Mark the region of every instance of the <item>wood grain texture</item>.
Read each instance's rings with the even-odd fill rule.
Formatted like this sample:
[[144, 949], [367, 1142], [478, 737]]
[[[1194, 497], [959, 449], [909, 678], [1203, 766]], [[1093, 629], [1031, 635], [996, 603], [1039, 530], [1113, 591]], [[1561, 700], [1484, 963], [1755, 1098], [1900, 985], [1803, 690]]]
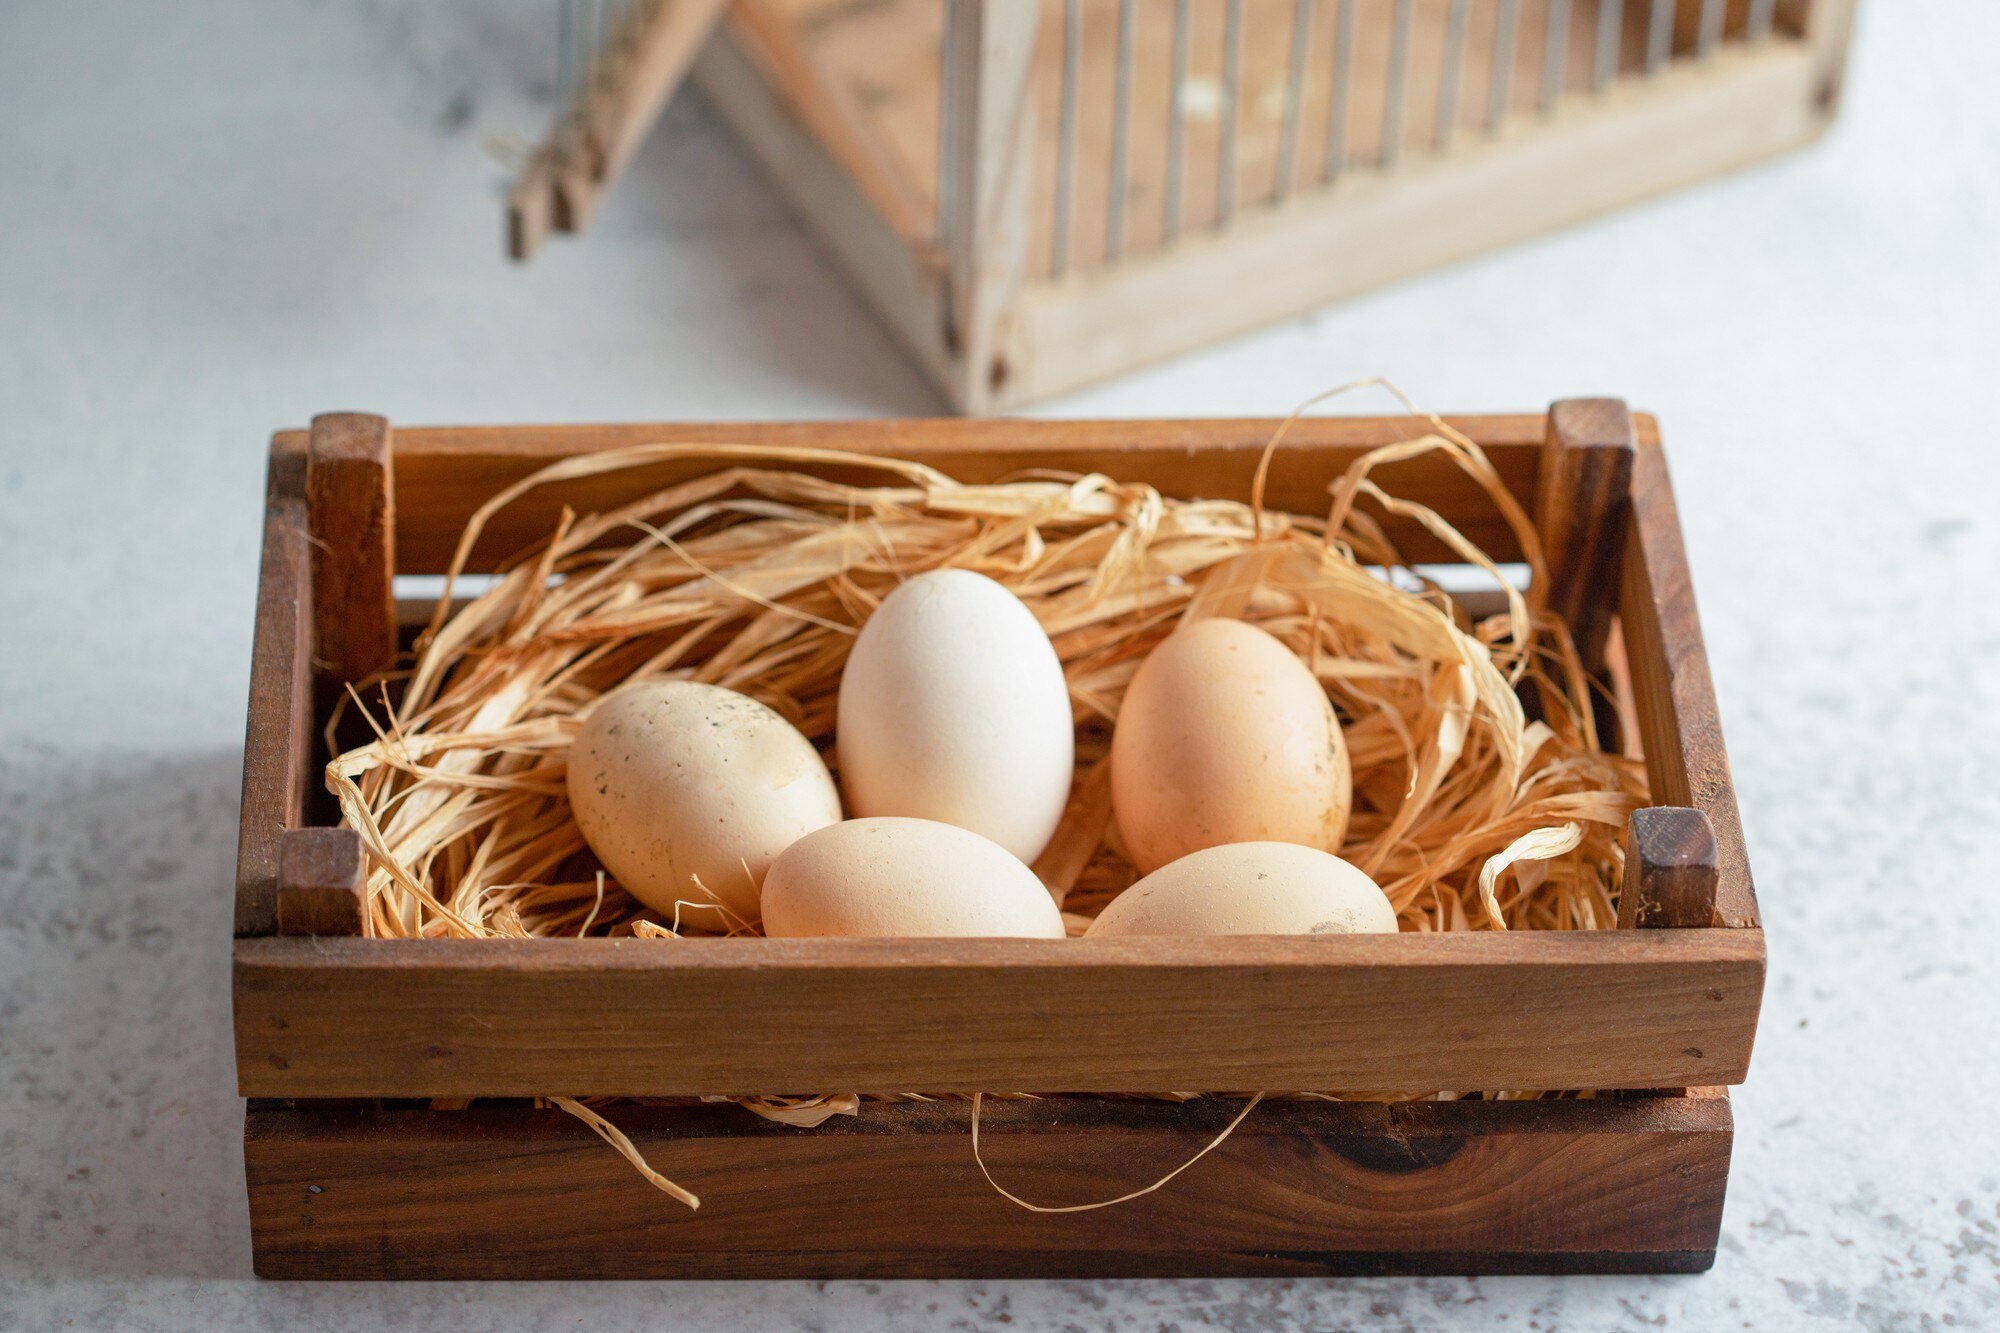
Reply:
[[278, 882], [277, 931], [283, 936], [358, 936], [363, 935], [367, 861], [359, 835], [349, 828], [288, 828], [282, 836]]
[[1707, 815], [1716, 839], [1718, 863], [1717, 912], [1723, 926], [1755, 927], [1760, 919], [1674, 498], [1662, 449], [1642, 439], [1633, 459], [1631, 514], [1621, 575], [1621, 620], [1652, 798], [1657, 804], [1694, 807]]
[[1629, 827], [1625, 885], [1620, 899], [1619, 928], [1700, 928], [1714, 925], [1719, 856], [1712, 826], [1703, 811], [1684, 807], [1653, 807], [1634, 811]]
[[[767, 1124], [734, 1107], [613, 1109], [609, 1113], [661, 1170], [703, 1198], [692, 1213], [654, 1191], [585, 1128], [556, 1110], [325, 1112], [251, 1106], [245, 1126], [255, 1268], [264, 1278], [913, 1277], [1288, 1275], [1412, 1272], [1693, 1271], [1708, 1267], [1716, 1244], [1731, 1144], [1728, 1101], [1688, 1098], [1546, 1102], [1360, 1104], [1264, 1102], [1223, 1145], [1160, 1192], [1112, 1208], [1067, 1215], [1034, 1215], [996, 1196], [973, 1165], [965, 1104], [875, 1105], [808, 1131]], [[1064, 1099], [987, 1105], [981, 1147], [997, 1179], [1022, 1196], [1051, 1205], [1109, 1198], [1160, 1176], [1220, 1130], [1240, 1104], [1216, 1100], [1177, 1105]]]
[[303, 436], [275, 441], [271, 452], [251, 667], [240, 813], [234, 927], [237, 936], [267, 935], [276, 930], [281, 834], [301, 821], [312, 754], [313, 698], [311, 676], [311, 564], [308, 553]]
[[1535, 520], [1549, 572], [1547, 604], [1568, 625], [1586, 671], [1601, 677], [1610, 625], [1617, 609], [1618, 569], [1622, 555], [1635, 436], [1629, 411], [1621, 399], [1597, 398], [1559, 401], [1551, 406], [1538, 483]]
[[1535, 1088], [1676, 1086], [1741, 1082], [1754, 1032], [1764, 966], [1761, 932], [1692, 930], [1378, 936], [1024, 941], [846, 939], [570, 940], [238, 940], [234, 962], [239, 1084], [244, 1096], [448, 1096], [748, 1094], [810, 1089], [1051, 1090], [1214, 1088]]
[[359, 413], [330, 413], [316, 417], [309, 432], [306, 483], [308, 523], [312, 539], [314, 664], [322, 680], [335, 683], [357, 682], [391, 662], [396, 648], [393, 580], [395, 569], [395, 507], [391, 433], [385, 418]]
[[[396, 431], [397, 556], [401, 573], [435, 573], [445, 569], [466, 519], [493, 494], [552, 462], [581, 453], [664, 442], [750, 443], [830, 449], [919, 459], [967, 482], [993, 481], [1032, 467], [1143, 478], [1168, 496], [1247, 498], [1259, 456], [1281, 423], [1278, 419], [1047, 421], [890, 420], [886, 421], [408, 428]], [[1307, 513], [1325, 512], [1328, 486], [1363, 451], [1423, 434], [1428, 422], [1402, 417], [1311, 417], [1289, 431], [1272, 467], [1268, 497], [1271, 507]], [[712, 470], [713, 462], [699, 459], [538, 489], [495, 516], [474, 554], [472, 568], [485, 569], [547, 535], [563, 504], [585, 513], [631, 499], [649, 489]], [[1520, 559], [1518, 544], [1483, 492], [1451, 464], [1427, 456], [1384, 466], [1374, 476], [1394, 493], [1419, 496], [1500, 561]], [[1547, 419], [1538, 414], [1446, 418], [1485, 447], [1509, 488], [1532, 513]], [[1457, 558], [1415, 524], [1390, 523], [1389, 528], [1412, 559], [1449, 562]], [[877, 483], [880, 473], [816, 466], [806, 470], [852, 482]]]

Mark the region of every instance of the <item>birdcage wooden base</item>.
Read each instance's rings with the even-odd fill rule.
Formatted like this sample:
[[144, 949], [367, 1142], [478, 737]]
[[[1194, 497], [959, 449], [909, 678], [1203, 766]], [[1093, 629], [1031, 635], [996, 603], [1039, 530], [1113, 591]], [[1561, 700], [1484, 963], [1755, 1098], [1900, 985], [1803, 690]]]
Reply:
[[[653, 1189], [583, 1125], [556, 1109], [380, 1110], [253, 1102], [245, 1126], [255, 1271], [268, 1278], [472, 1279], [1305, 1276], [1331, 1274], [1703, 1271], [1713, 1263], [1731, 1146], [1729, 1103], [1718, 1088], [1695, 1095], [1578, 1101], [1369, 1104], [1265, 1101], [1223, 1145], [1164, 1189], [1113, 1208], [1067, 1214], [1032, 1213], [998, 1196], [973, 1162], [966, 1103], [874, 1104], [809, 1131], [771, 1124], [733, 1106], [618, 1109], [610, 1113], [658, 1167], [702, 1198], [694, 1212]], [[1104, 1199], [1141, 1186], [1185, 1159], [1228, 1123], [1239, 1105], [1066, 1099], [986, 1104], [981, 1149], [997, 1180], [1030, 1201], [1050, 1206]]]

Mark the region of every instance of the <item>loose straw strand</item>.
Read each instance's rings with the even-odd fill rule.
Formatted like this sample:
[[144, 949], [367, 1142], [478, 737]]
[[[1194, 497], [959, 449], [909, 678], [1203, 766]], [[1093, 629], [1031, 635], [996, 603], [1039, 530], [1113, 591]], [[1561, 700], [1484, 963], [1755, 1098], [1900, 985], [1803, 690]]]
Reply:
[[700, 1208], [699, 1197], [668, 1179], [652, 1167], [626, 1134], [603, 1117], [573, 1098], [559, 1095], [550, 1095], [547, 1099], [557, 1107], [582, 1121], [625, 1158], [648, 1182], [694, 1211]]
[[1122, 1204], [1159, 1190], [1223, 1143], [1267, 1094], [1261, 1091], [1250, 1098], [1243, 1108], [1218, 1135], [1185, 1162], [1147, 1186], [1108, 1200], [1065, 1206], [1048, 1206], [1032, 1203], [1011, 1192], [997, 1182], [984, 1160], [980, 1145], [980, 1120], [983, 1092], [972, 1095], [971, 1140], [974, 1158], [988, 1184], [1003, 1197], [1030, 1212], [1046, 1214], [1064, 1214], [1090, 1211]]

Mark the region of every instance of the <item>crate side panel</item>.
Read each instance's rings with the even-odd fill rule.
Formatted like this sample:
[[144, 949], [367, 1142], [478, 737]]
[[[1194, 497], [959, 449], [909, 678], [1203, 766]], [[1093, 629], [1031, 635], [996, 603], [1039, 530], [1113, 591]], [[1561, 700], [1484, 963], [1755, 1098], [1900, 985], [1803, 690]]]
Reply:
[[1724, 926], [1755, 927], [1760, 921], [1741, 823], [1677, 511], [1663, 450], [1644, 442], [1634, 455], [1631, 479], [1631, 521], [1627, 526], [1620, 595], [1621, 617], [1653, 802], [1692, 806], [1707, 814], [1716, 836], [1719, 870], [1716, 908]]
[[311, 676], [312, 588], [304, 485], [305, 463], [301, 441], [281, 435], [272, 448], [252, 652], [240, 812], [234, 929], [238, 936], [269, 935], [277, 929], [277, 883], [282, 832], [300, 824], [308, 792], [313, 754], [313, 697]]
[[[465, 524], [480, 505], [542, 467], [579, 454], [665, 443], [826, 449], [916, 459], [965, 482], [991, 482], [1037, 468], [1080, 473], [1102, 472], [1122, 481], [1145, 481], [1169, 496], [1248, 499], [1258, 458], [1282, 423], [1276, 419], [1207, 421], [888, 421], [399, 429], [396, 436], [398, 572], [435, 573], [447, 567]], [[715, 456], [699, 456], [536, 488], [492, 517], [471, 566], [484, 569], [549, 535], [564, 504], [587, 514], [726, 465]], [[1419, 436], [1431, 427], [1419, 418], [1309, 418], [1289, 429], [1270, 476], [1267, 501], [1272, 508], [1319, 515], [1328, 507], [1327, 486], [1366, 449]], [[1477, 484], [1442, 457], [1430, 456], [1382, 466], [1375, 475], [1387, 490], [1429, 504], [1500, 561], [1520, 558], [1517, 542]], [[1502, 480], [1526, 508], [1534, 505], [1543, 415], [1449, 418], [1486, 448]], [[1391, 522], [1388, 527], [1415, 560], [1458, 559], [1414, 524]], [[851, 484], [891, 485], [894, 476], [869, 468], [820, 463], [801, 468]]]
[[[611, 1113], [657, 1168], [702, 1197], [693, 1213], [651, 1188], [585, 1128], [558, 1111], [368, 1112], [251, 1111], [245, 1136], [257, 1270], [266, 1277], [420, 1278], [1049, 1276], [1447, 1271], [1679, 1271], [1706, 1266], [1718, 1233], [1731, 1138], [1726, 1100], [1650, 1099], [1561, 1103], [1261, 1104], [1225, 1143], [1163, 1190], [1112, 1208], [1068, 1214], [1034, 1214], [1000, 1198], [982, 1178], [971, 1154], [966, 1105], [873, 1106], [809, 1132], [766, 1124], [735, 1108], [615, 1108]], [[1036, 1101], [987, 1105], [981, 1132], [986, 1164], [1011, 1191], [1048, 1206], [1106, 1199], [1147, 1183], [1187, 1158], [1226, 1124], [1237, 1105]]]
[[1762, 933], [1737, 929], [1127, 940], [425, 940], [239, 940], [235, 967], [239, 1085], [250, 1096], [455, 1096], [751, 1094], [804, 1089], [1045, 1090], [1661, 1087], [1736, 1083], [1744, 1076], [1763, 982]]

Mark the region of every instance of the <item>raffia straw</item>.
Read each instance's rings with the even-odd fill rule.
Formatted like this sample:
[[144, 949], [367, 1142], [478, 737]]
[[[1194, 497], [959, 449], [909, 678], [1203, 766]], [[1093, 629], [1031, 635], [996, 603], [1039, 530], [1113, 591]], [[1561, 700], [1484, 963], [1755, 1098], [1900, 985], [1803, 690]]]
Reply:
[[582, 1121], [631, 1163], [640, 1174], [658, 1189], [686, 1205], [691, 1210], [698, 1210], [701, 1204], [698, 1196], [676, 1184], [652, 1168], [628, 1136], [596, 1112], [571, 1097], [550, 1096], [548, 1100], [557, 1107]]
[[1262, 1091], [1250, 1097], [1242, 1109], [1221, 1132], [1191, 1157], [1147, 1186], [1107, 1200], [1063, 1206], [1049, 1206], [1032, 1203], [1011, 1192], [996, 1181], [983, 1157], [980, 1147], [980, 1113], [984, 1094], [972, 1094], [971, 1139], [974, 1158], [988, 1184], [1006, 1199], [1031, 1212], [1049, 1214], [1063, 1214], [1090, 1211], [1124, 1203], [1159, 1190], [1222, 1144], [1265, 1096]]
[[[938, 567], [974, 568], [1006, 585], [1037, 615], [1061, 658], [1078, 722], [1078, 783], [1057, 836], [1036, 866], [1077, 934], [1137, 875], [1120, 852], [1103, 779], [1112, 719], [1141, 659], [1180, 624], [1216, 614], [1252, 620], [1285, 642], [1322, 682], [1341, 713], [1354, 771], [1355, 808], [1342, 854], [1380, 882], [1406, 930], [1589, 929], [1615, 925], [1625, 819], [1646, 797], [1641, 764], [1599, 748], [1586, 677], [1567, 629], [1547, 611], [1543, 555], [1532, 524], [1476, 441], [1396, 395], [1427, 428], [1363, 455], [1331, 487], [1325, 517], [1272, 512], [1263, 498], [1292, 421], [1328, 396], [1382, 382], [1366, 380], [1309, 401], [1280, 428], [1259, 464], [1251, 502], [1169, 499], [1140, 481], [1035, 471], [998, 484], [966, 485], [920, 462], [823, 450], [693, 442], [654, 444], [565, 459], [511, 485], [481, 506], [459, 540], [440, 600], [408, 666], [351, 692], [344, 705], [372, 735], [328, 764], [327, 783], [369, 854], [367, 929], [372, 936], [489, 938], [618, 935], [673, 941], [682, 913], [660, 920], [603, 877], [569, 814], [565, 788], [568, 747], [579, 723], [606, 692], [636, 680], [698, 679], [746, 692], [779, 711], [829, 754], [839, 676], [856, 629], [903, 577]], [[489, 588], [457, 605], [453, 593], [491, 519], [512, 504], [553, 484], [629, 476], [633, 500], [600, 513], [559, 512], [547, 536], [505, 563]], [[1472, 480], [1511, 530], [1531, 572], [1525, 593], [1506, 585], [1495, 562], [1436, 512], [1383, 486], [1384, 467], [1432, 455]], [[1506, 611], [1475, 624], [1404, 558], [1389, 534], [1394, 522], [1414, 524], [1506, 590]], [[706, 465], [708, 472], [648, 490], [648, 469]], [[1519, 687], [1532, 683], [1544, 716], [1528, 719]], [[873, 480], [836, 483], [802, 468]]]

